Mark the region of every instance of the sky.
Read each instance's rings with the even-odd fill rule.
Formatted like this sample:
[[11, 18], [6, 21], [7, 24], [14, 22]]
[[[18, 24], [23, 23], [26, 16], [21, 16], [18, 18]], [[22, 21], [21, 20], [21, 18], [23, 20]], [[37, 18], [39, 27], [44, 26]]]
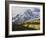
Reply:
[[[12, 17], [14, 17], [18, 14], [23, 14], [27, 9], [31, 9], [31, 11], [34, 11], [36, 7], [18, 7], [12, 6]], [[36, 14], [40, 14], [40, 11], [39, 13], [35, 12], [32, 13]], [[41, 9], [39, 7], [36, 9]]]

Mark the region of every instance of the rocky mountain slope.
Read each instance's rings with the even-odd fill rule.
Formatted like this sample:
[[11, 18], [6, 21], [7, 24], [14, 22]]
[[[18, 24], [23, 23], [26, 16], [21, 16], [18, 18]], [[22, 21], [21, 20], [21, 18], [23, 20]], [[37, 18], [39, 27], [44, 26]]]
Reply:
[[39, 15], [40, 10], [36, 8], [35, 8], [33, 12], [31, 9], [27, 9], [26, 12], [25, 10], [23, 14], [17, 14], [15, 18], [14, 16], [12, 19], [12, 23], [13, 22], [16, 24], [21, 24], [25, 22], [33, 22], [31, 21], [40, 19], [40, 13]]

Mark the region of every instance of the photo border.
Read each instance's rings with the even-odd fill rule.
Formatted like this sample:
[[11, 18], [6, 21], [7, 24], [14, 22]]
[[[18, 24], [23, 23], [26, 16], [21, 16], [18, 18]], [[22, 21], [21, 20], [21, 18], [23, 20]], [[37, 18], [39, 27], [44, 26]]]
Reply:
[[[36, 36], [45, 35], [45, 3], [39, 2], [26, 2], [22, 1], [24, 2], [20, 1], [5, 1], [5, 37], [18, 37], [29, 36]], [[9, 27], [8, 25], [9, 25], [8, 21], [9, 23], [9, 4], [14, 4], [17, 3], [28, 4], [40, 5], [43, 5], [43, 33], [32, 34], [28, 34], [20, 35], [8, 35], [9, 33], [9, 29], [8, 31]]]

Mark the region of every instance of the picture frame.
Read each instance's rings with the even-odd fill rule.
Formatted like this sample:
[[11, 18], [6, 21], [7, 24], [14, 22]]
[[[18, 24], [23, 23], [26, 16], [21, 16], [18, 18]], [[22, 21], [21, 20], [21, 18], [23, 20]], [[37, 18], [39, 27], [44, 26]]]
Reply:
[[[7, 1], [5, 2], [5, 35], [6, 37], [21, 37], [21, 36], [38, 36], [38, 35], [45, 35], [45, 3], [40, 3], [40, 2], [24, 2], [24, 1], [22, 2], [22, 1]], [[15, 27], [18, 27], [18, 26], [16, 26], [16, 24], [21, 24], [23, 20], [21, 20], [19, 21], [18, 19], [18, 22], [17, 21], [15, 21], [16, 24], [14, 24], [14, 20], [11, 19], [15, 19], [13, 18], [15, 14], [16, 15], [19, 14], [19, 12], [22, 12], [23, 14], [24, 10], [31, 9], [31, 10], [34, 10], [34, 8], [36, 9], [37, 8], [39, 9], [36, 11], [38, 14], [37, 16], [38, 16], [38, 19], [40, 17], [40, 20], [38, 24], [39, 25], [40, 22], [40, 27], [39, 26], [37, 26], [38, 27], [38, 29], [33, 29], [33, 30], [26, 28], [23, 29], [21, 28], [21, 29], [19, 29]], [[32, 18], [33, 20], [35, 17], [33, 17], [34, 18], [30, 17], [30, 19]], [[31, 27], [31, 26], [27, 26], [27, 27]], [[20, 14], [22, 16], [21, 13]], [[35, 15], [37, 15], [34, 13]], [[27, 20], [28, 18], [26, 18]], [[33, 22], [33, 24], [35, 23]], [[30, 14], [30, 13], [28, 12]], [[11, 14], [11, 13], [13, 13]], [[39, 15], [39, 14], [41, 14]], [[20, 21], [22, 21], [20, 22]], [[31, 22], [32, 23], [32, 21]], [[25, 24], [25, 22], [24, 23]], [[33, 28], [35, 27], [35, 26]], [[14, 29], [15, 28], [15, 30]], [[18, 10], [19, 10], [19, 11]], [[11, 12], [12, 11], [12, 12]], [[23, 11], [23, 12], [22, 12]], [[31, 11], [30, 11], [31, 12]], [[27, 12], [26, 13], [27, 13]], [[24, 13], [25, 14], [25, 13]], [[26, 14], [27, 15], [27, 14]], [[15, 16], [16, 17], [16, 16]], [[28, 17], [28, 16], [27, 17]], [[36, 22], [35, 22], [36, 23]], [[31, 24], [32, 25], [32, 24]], [[14, 25], [15, 25], [15, 26]], [[22, 25], [21, 25], [22, 26]], [[25, 25], [24, 25], [25, 26]]]

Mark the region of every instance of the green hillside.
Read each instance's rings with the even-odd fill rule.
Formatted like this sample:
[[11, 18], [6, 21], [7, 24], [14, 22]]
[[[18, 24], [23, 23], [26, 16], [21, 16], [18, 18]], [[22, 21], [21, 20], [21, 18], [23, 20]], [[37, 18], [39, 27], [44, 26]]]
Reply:
[[38, 20], [32, 20], [34, 21], [24, 23], [19, 25], [15, 25], [14, 23], [14, 27], [13, 30], [40, 30], [40, 19], [36, 19]]

